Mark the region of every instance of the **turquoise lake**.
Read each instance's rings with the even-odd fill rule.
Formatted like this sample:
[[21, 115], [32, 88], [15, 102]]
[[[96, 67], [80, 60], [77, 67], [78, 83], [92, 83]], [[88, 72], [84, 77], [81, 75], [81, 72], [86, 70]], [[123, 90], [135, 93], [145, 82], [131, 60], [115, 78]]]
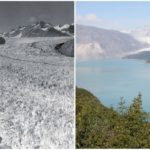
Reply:
[[95, 96], [99, 98], [104, 105], [109, 107], [111, 106], [116, 107], [122, 96], [128, 105], [131, 104], [132, 100], [139, 94], [139, 91], [142, 95], [142, 97], [143, 107], [145, 111], [150, 112], [150, 64], [147, 64], [143, 61], [138, 60], [118, 59], [96, 59], [94, 60], [90, 59], [92, 60], [81, 61], [77, 60], [76, 78], [77, 86], [80, 87], [84, 88], [92, 92]]

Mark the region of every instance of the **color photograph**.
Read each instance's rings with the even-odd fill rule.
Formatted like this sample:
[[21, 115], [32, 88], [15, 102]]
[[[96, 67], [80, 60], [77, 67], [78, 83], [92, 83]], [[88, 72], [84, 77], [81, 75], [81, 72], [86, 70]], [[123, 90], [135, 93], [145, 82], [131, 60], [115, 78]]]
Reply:
[[149, 91], [150, 87], [150, 8], [150, 2], [141, 2], [143, 1], [133, 2], [130, 1], [126, 2], [117, 1], [108, 2], [99, 1], [95, 2], [89, 1], [78, 1], [76, 4], [76, 81], [76, 147], [79, 148], [150, 148], [150, 105], [149, 101], [150, 97]]

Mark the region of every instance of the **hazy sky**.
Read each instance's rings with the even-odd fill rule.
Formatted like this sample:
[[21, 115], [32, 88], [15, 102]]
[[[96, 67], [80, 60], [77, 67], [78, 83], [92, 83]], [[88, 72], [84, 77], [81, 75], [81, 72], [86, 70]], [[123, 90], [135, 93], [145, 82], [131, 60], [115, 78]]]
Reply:
[[47, 22], [49, 22], [54, 25], [58, 24], [73, 23], [74, 19], [74, 3], [72, 2], [0, 2], [0, 32], [7, 32], [7, 31], [22, 25], [25, 25], [30, 24], [39, 20], [43, 20]]
[[144, 27], [142, 26], [149, 25], [150, 27], [150, 2], [77, 2], [77, 23], [83, 24], [90, 25], [107, 28], [116, 29], [131, 29], [139, 27]]

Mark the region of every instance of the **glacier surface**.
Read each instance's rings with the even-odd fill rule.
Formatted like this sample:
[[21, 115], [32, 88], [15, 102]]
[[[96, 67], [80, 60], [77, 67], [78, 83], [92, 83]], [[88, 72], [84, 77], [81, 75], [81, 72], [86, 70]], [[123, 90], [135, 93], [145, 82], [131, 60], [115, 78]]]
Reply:
[[54, 49], [56, 45], [73, 39], [69, 37], [44, 37], [42, 38], [39, 37], [35, 38], [6, 38], [6, 45], [0, 45], [0, 136], [2, 140], [0, 147], [7, 148], [7, 147], [16, 148], [74, 148], [74, 110], [74, 58], [63, 55]]

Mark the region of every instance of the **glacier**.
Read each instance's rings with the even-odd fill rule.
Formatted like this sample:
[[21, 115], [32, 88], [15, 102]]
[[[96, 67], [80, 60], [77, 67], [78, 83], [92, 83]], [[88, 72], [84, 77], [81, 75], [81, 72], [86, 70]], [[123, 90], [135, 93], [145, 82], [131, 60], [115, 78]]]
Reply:
[[40, 148], [44, 149], [51, 148], [74, 148], [75, 142], [74, 135], [75, 137], [74, 112], [75, 114], [74, 105], [74, 58], [65, 55], [54, 49], [58, 44], [67, 42], [73, 39], [72, 37], [28, 37], [24, 38], [6, 38], [6, 45], [0, 45], [0, 136], [2, 140], [0, 147], [5, 148]]

